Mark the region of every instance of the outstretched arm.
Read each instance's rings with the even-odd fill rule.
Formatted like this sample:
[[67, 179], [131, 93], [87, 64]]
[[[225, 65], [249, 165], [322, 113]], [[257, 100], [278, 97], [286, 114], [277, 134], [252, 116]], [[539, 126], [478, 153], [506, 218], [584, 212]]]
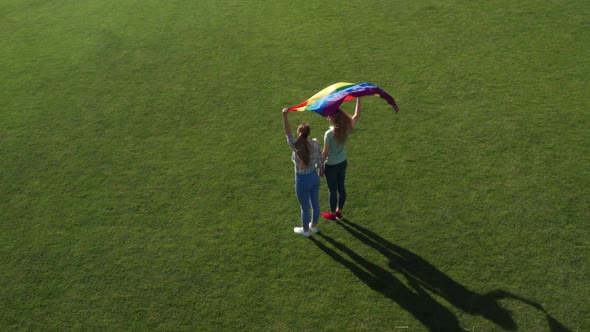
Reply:
[[282, 110], [283, 120], [285, 132], [288, 135], [292, 135], [292, 133], [290, 125], [288, 119], [288, 115], [289, 111], [287, 108], [283, 108]]
[[357, 96], [356, 101], [356, 105], [355, 112], [351, 119], [352, 119], [352, 125], [354, 126], [360, 117], [361, 109], [361, 101], [360, 103], [361, 98]]

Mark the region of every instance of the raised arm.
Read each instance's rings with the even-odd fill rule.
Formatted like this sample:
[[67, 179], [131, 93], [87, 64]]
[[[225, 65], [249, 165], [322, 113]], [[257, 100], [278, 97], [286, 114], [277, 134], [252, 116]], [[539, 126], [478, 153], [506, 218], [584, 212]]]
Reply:
[[351, 119], [352, 121], [352, 125], [354, 126], [359, 119], [360, 118], [361, 108], [361, 101], [360, 103], [361, 98], [357, 96], [356, 101], [356, 105], [355, 112]]
[[289, 111], [287, 108], [283, 108], [282, 111], [284, 128], [287, 135], [292, 135], [292, 133], [290, 125], [288, 119], [288, 115]]

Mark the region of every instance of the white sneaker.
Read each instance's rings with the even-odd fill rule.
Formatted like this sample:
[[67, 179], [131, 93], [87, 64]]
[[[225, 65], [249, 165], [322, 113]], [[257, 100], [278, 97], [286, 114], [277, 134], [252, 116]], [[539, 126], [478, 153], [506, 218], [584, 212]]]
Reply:
[[310, 229], [313, 233], [317, 233], [318, 231], [317, 227], [312, 227], [312, 225], [311, 227], [312, 223], [309, 223], [309, 231]]
[[294, 230], [295, 233], [302, 235], [306, 237], [309, 237], [310, 236], [309, 232], [305, 231], [304, 230], [302, 227], [295, 227]]

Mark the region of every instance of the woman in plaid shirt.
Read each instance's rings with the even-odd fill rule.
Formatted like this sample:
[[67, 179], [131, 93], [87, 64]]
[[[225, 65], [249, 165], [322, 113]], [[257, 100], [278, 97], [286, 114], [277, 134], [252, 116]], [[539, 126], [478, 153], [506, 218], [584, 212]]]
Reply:
[[321, 153], [321, 147], [318, 141], [314, 139], [310, 141], [308, 138], [310, 133], [310, 125], [305, 123], [298, 126], [297, 131], [297, 138], [294, 137], [288, 120], [288, 109], [284, 108], [282, 111], [284, 127], [288, 143], [292, 151], [292, 156], [291, 158], [294, 163], [295, 175], [295, 191], [301, 207], [301, 227], [295, 227], [293, 231], [306, 237], [310, 236], [309, 230], [315, 233], [317, 232], [317, 223], [320, 215], [319, 196], [319, 191], [320, 181], [319, 176], [323, 175], [324, 169]]

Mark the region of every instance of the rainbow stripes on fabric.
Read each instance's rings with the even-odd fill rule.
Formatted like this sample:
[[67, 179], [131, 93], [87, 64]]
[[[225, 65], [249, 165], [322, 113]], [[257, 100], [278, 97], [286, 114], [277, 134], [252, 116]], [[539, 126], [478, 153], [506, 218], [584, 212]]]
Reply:
[[330, 116], [337, 112], [340, 106], [343, 102], [351, 100], [356, 97], [375, 95], [386, 100], [394, 109], [397, 113], [399, 109], [393, 97], [380, 88], [370, 83], [361, 83], [357, 84], [353, 83], [340, 82], [329, 86], [320, 91], [300, 104], [288, 108], [289, 111], [312, 111], [324, 116]]

